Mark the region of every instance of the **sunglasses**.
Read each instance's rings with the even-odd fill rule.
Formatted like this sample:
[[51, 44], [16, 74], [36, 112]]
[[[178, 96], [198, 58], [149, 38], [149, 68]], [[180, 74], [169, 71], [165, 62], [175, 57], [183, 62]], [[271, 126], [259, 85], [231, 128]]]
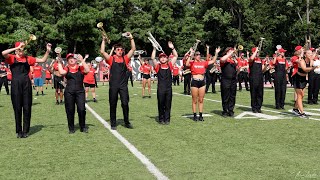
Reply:
[[121, 48], [117, 48], [116, 51], [123, 51], [123, 49]]

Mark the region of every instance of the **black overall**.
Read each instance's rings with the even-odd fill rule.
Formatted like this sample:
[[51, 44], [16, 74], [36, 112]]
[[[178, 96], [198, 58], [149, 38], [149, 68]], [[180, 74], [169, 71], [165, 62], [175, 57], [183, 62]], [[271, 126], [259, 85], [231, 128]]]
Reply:
[[170, 117], [172, 101], [172, 75], [170, 67], [169, 67], [166, 69], [162, 69], [161, 64], [159, 64], [160, 67], [158, 73], [157, 72], [158, 78], [157, 96], [158, 104], [158, 108], [159, 122], [170, 122]]
[[[8, 82], [7, 76], [3, 76], [5, 77], [1, 77], [0, 80], [0, 93], [1, 91], [3, 83], [4, 84], [6, 91], [7, 95], [9, 95], [9, 91]], [[0, 69], [0, 74], [5, 73], [7, 72], [5, 68], [4, 69]]]
[[[31, 81], [28, 75], [30, 70], [30, 66], [28, 63], [28, 59], [26, 56], [26, 62], [18, 62], [15, 57], [13, 64], [10, 67], [12, 73], [11, 90], [11, 98], [15, 116], [16, 128], [16, 133], [28, 133], [30, 128], [31, 115], [32, 99], [32, 90]], [[23, 112], [23, 130], [22, 127], [22, 110]]]
[[287, 73], [285, 60], [284, 62], [280, 62], [276, 63], [275, 68], [274, 78], [275, 96], [276, 108], [284, 108], [285, 103], [286, 89], [287, 84], [286, 73]]
[[82, 130], [86, 127], [85, 123], [86, 119], [85, 98], [85, 91], [83, 85], [83, 80], [84, 76], [81, 72], [79, 67], [78, 72], [72, 73], [69, 70], [69, 68], [65, 78], [67, 79], [67, 83], [64, 94], [65, 98], [65, 108], [67, 116], [68, 121], [68, 125], [69, 131], [74, 131], [74, 120], [75, 108], [75, 104], [77, 105], [77, 109], [79, 121], [80, 130]]
[[[190, 88], [191, 80], [191, 72], [187, 74], [183, 74], [184, 80], [184, 94], [190, 94], [191, 90]], [[191, 69], [189, 68], [191, 67], [186, 67], [185, 64], [183, 70]]]
[[210, 85], [212, 85], [212, 92], [214, 93], [216, 92], [215, 87], [215, 83], [217, 79], [217, 76], [215, 72], [210, 73], [210, 71], [213, 67], [214, 66], [216, 65], [212, 64], [211, 65], [210, 64], [206, 70], [206, 88], [205, 92], [208, 92]]
[[256, 111], [261, 110], [263, 99], [263, 82], [262, 63], [260, 62], [256, 62], [254, 60], [250, 66], [249, 80], [250, 86], [251, 103], [252, 111]]
[[[308, 84], [309, 82], [308, 91], [308, 103], [314, 103], [316, 104], [318, 100], [318, 96], [320, 87], [320, 75], [318, 74], [316, 74], [313, 70], [308, 73]], [[306, 64], [307, 67], [310, 67], [310, 63]]]
[[221, 68], [222, 72], [221, 83], [221, 93], [222, 103], [223, 113], [229, 113], [233, 114], [234, 113], [233, 109], [234, 110], [236, 99], [237, 80], [236, 77], [236, 64], [232, 64], [228, 62], [226, 62]]
[[116, 111], [118, 99], [118, 94], [120, 94], [121, 106], [122, 106], [123, 114], [124, 121], [126, 125], [130, 124], [129, 119], [129, 101], [128, 84], [127, 67], [125, 63], [124, 57], [122, 57], [123, 61], [124, 62], [120, 63], [115, 62], [114, 57], [113, 60], [112, 65], [110, 69], [109, 93], [110, 114], [110, 117], [111, 127], [116, 127], [117, 123], [116, 122]]

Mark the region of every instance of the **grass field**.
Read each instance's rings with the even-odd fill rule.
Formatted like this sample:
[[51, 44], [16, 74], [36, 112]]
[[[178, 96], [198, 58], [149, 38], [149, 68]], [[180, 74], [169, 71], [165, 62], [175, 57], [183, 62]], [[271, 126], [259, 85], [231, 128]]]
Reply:
[[[135, 129], [126, 129], [123, 125], [121, 105], [119, 100], [117, 116], [120, 123], [116, 130], [121, 134], [141, 152], [165, 175], [170, 179], [302, 179], [311, 178], [320, 179], [320, 130], [320, 116], [319, 105], [306, 105], [307, 112], [313, 113], [310, 119], [303, 119], [292, 116], [288, 111], [293, 107], [293, 89], [289, 88], [287, 93], [285, 110], [278, 111], [274, 109], [274, 90], [265, 87], [263, 113], [267, 117], [274, 117], [274, 119], [256, 118], [250, 114], [250, 96], [248, 91], [237, 92], [237, 98], [235, 112], [236, 118], [222, 118], [221, 113], [220, 91], [216, 94], [206, 93], [204, 113], [212, 116], [206, 117], [204, 122], [193, 122], [190, 118], [182, 117], [191, 113], [191, 97], [183, 95], [183, 86], [173, 86], [173, 100], [170, 125], [161, 125], [156, 122], [157, 110], [156, 94], [153, 94], [151, 99], [141, 97], [141, 84], [136, 83], [134, 88], [129, 87], [130, 97], [130, 119]], [[68, 134], [66, 115], [63, 105], [55, 105], [53, 90], [45, 90], [45, 96], [34, 96], [30, 136], [25, 139], [16, 139], [15, 134], [15, 128], [13, 112], [10, 97], [2, 91], [0, 98], [1, 119], [0, 134], [1, 151], [0, 156], [0, 179], [156, 179], [145, 166], [87, 110], [87, 123], [89, 127], [89, 133], [85, 134], [77, 130], [75, 134]], [[87, 104], [109, 123], [108, 86], [101, 86], [97, 89], [98, 103], [90, 102]], [[249, 114], [241, 118], [240, 114], [247, 111]], [[156, 84], [151, 88], [156, 89]]]

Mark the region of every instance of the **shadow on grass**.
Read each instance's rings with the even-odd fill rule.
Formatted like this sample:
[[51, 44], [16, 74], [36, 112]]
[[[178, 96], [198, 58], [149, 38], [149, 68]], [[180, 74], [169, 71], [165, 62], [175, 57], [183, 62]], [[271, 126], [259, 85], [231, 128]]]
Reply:
[[42, 130], [42, 128], [46, 127], [42, 125], [36, 125], [31, 127], [30, 128], [29, 135], [32, 135]]
[[42, 103], [36, 102], [31, 104], [33, 105], [32, 106], [38, 105]]
[[210, 112], [212, 113], [222, 117], [225, 117], [223, 116], [222, 115], [222, 110], [214, 110]]
[[235, 108], [241, 111], [252, 111], [251, 107], [237, 107]]
[[[80, 128], [79, 123], [77, 125], [76, 123], [74, 127], [75, 131], [80, 130]], [[86, 126], [88, 129], [92, 126], [96, 126], [92, 124], [86, 124]]]
[[159, 123], [159, 116], [147, 116], [151, 119], [155, 119], [154, 120]]

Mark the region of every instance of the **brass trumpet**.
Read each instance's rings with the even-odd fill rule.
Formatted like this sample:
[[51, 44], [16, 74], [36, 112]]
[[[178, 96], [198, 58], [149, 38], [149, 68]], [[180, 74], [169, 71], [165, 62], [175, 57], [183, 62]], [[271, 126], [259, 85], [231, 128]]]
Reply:
[[243, 45], [238, 45], [238, 50], [241, 51], [244, 49]]
[[24, 50], [24, 49], [31, 41], [35, 41], [37, 38], [34, 34], [30, 34], [29, 39], [24, 42], [25, 43], [20, 49], [20, 50]]
[[110, 38], [108, 37], [106, 32], [103, 27], [103, 23], [101, 22], [100, 21], [97, 25], [97, 29], [98, 27], [100, 31], [101, 31], [102, 35], [106, 37], [107, 43], [110, 44]]

